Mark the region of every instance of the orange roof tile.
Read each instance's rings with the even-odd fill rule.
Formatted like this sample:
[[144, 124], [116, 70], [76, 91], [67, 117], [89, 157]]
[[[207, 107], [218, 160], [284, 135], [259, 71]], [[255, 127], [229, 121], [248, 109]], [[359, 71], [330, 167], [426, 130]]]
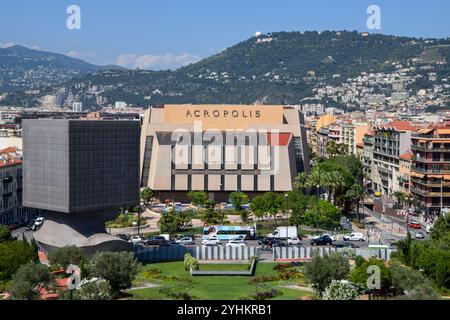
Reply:
[[399, 156], [401, 159], [406, 160], [411, 160], [413, 157], [414, 155], [410, 150], [405, 153]]

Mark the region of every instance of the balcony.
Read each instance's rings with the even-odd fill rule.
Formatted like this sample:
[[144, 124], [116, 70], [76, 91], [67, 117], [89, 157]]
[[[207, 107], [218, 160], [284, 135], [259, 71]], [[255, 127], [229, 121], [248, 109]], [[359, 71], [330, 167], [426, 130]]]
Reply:
[[427, 169], [421, 168], [414, 166], [412, 166], [411, 169], [413, 171], [419, 172], [425, 174], [450, 174], [450, 169], [446, 170], [442, 169], [435, 170], [437, 169]]
[[417, 145], [413, 145], [412, 147], [411, 145], [411, 150], [426, 152], [450, 152], [450, 146], [432, 147], [421, 146]]
[[450, 192], [434, 192], [426, 190], [414, 188], [411, 189], [412, 192], [423, 196], [432, 197], [450, 197]]
[[434, 164], [445, 163], [443, 164], [449, 163], [450, 165], [450, 159], [448, 158], [440, 158], [439, 160], [433, 159], [429, 159], [421, 157], [415, 157], [414, 160], [415, 162], [426, 163]]

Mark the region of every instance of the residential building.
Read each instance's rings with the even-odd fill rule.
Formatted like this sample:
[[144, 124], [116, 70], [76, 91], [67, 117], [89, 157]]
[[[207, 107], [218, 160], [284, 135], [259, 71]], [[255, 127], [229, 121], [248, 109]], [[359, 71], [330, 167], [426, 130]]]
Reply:
[[21, 222], [25, 222], [32, 218], [34, 210], [22, 207], [22, 158], [17, 149], [13, 147], [8, 147], [10, 148], [0, 149], [0, 224], [9, 225]]
[[444, 208], [450, 208], [450, 125], [439, 127], [432, 127], [418, 131], [418, 134], [412, 137], [412, 151], [414, 155], [412, 162], [411, 177], [412, 186], [411, 191], [419, 200], [424, 212], [428, 215], [438, 215]]
[[411, 141], [412, 133], [417, 131], [417, 128], [407, 121], [393, 121], [385, 125], [375, 125], [374, 130], [373, 161], [374, 166], [371, 174], [374, 191], [378, 191], [386, 195], [391, 195], [396, 191], [400, 190], [399, 180], [400, 160], [400, 156], [411, 149]]
[[399, 156], [399, 175], [398, 179], [399, 181], [399, 191], [409, 195], [411, 194], [411, 174], [412, 160], [414, 156], [413, 152], [409, 150], [407, 152]]

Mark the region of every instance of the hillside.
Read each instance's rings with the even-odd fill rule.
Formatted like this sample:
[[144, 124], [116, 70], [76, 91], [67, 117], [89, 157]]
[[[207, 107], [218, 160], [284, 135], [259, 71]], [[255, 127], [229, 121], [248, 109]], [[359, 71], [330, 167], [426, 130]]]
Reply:
[[47, 86], [51, 86], [62, 83], [78, 76], [97, 71], [116, 67], [109, 66], [103, 67], [90, 64], [81, 60], [69, 57], [64, 55], [30, 49], [22, 46], [18, 45], [6, 48], [0, 48], [0, 92], [11, 91], [32, 90]]
[[[303, 98], [311, 95], [312, 88], [319, 84], [334, 84], [358, 75], [362, 72], [388, 72], [394, 70], [396, 64], [408, 65], [414, 58], [420, 62], [429, 63], [441, 59], [450, 60], [449, 40], [428, 40], [403, 37], [380, 35], [365, 36], [355, 32], [329, 32], [280, 32], [251, 38], [227, 49], [221, 53], [175, 71], [115, 70], [95, 72], [71, 79], [59, 86], [28, 95], [18, 93], [9, 95], [2, 101], [18, 105], [29, 106], [39, 104], [41, 97], [46, 94], [57, 94], [58, 98], [65, 106], [70, 106], [73, 101], [82, 101], [86, 107], [94, 109], [121, 101], [142, 106], [154, 105], [164, 103], [247, 103], [296, 104]], [[441, 71], [448, 74], [448, 64], [444, 64]]]

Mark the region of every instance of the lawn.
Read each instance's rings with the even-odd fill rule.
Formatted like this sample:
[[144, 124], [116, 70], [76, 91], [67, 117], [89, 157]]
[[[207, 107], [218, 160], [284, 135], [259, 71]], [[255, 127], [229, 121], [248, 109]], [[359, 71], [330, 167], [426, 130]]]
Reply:
[[249, 264], [200, 264], [199, 266], [199, 270], [202, 271], [247, 271], [249, 270], [251, 265]]
[[[249, 281], [253, 277], [237, 276], [211, 276], [193, 277], [190, 273], [185, 271], [183, 266], [183, 262], [168, 262], [168, 263], [146, 264], [143, 268], [134, 284], [136, 286], [141, 286], [147, 283], [158, 284], [158, 287], [133, 290], [129, 291], [132, 299], [144, 300], [163, 299], [170, 299], [165, 292], [169, 291], [178, 293], [185, 292], [202, 300], [225, 300], [248, 299], [258, 291], [275, 288], [283, 294], [273, 299], [294, 300], [304, 296], [311, 296], [310, 292], [302, 291], [294, 289], [282, 288], [280, 286], [299, 283], [300, 281], [294, 279], [288, 280], [278, 280], [270, 282], [265, 282], [260, 285], [250, 284]], [[258, 263], [255, 276], [276, 276], [280, 273], [272, 268], [278, 263]], [[225, 264], [216, 265], [211, 264], [199, 266], [201, 270], [225, 270], [241, 270], [249, 266], [244, 264], [236, 265]], [[153, 270], [158, 269], [162, 272], [154, 278], [144, 278], [145, 270]]]

